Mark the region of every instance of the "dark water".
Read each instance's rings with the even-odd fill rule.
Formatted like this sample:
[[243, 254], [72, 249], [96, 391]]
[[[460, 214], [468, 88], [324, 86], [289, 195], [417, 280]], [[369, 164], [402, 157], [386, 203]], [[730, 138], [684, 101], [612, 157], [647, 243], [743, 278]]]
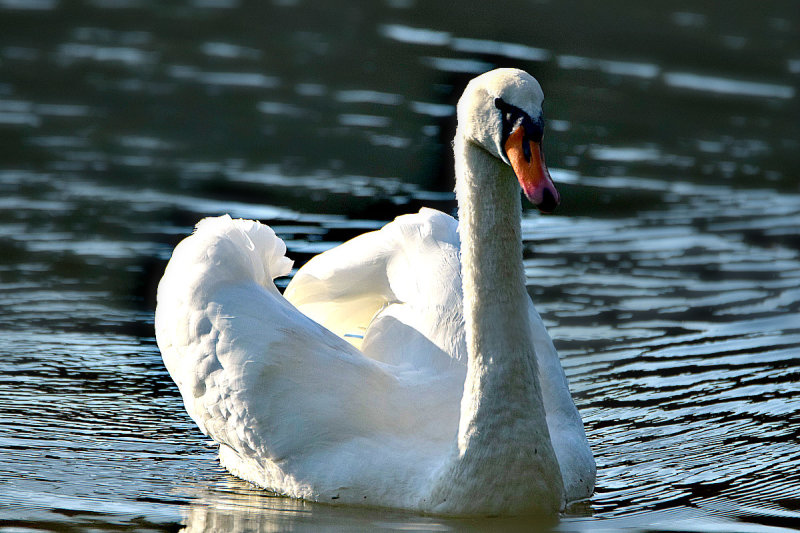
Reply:
[[559, 349], [599, 467], [596, 495], [588, 503], [570, 508], [557, 524], [537, 524], [564, 530], [768, 531], [800, 525], [800, 26], [795, 2], [574, 2], [438, 3], [409, 0], [338, 2], [206, 0], [0, 0], [0, 483], [0, 531], [118, 529], [258, 530], [491, 530], [532, 527], [528, 521], [448, 520], [397, 512], [335, 508], [274, 497], [226, 474], [215, 460], [215, 450], [191, 423], [161, 362], [152, 331], [155, 288], [172, 248], [204, 216], [221, 214], [260, 219], [275, 227], [299, 265], [316, 253], [423, 205], [454, 211], [450, 142], [454, 129], [453, 105], [468, 78], [495, 66], [519, 66], [539, 77], [547, 95], [545, 152], [565, 202], [553, 217], [528, 211], [524, 223], [529, 288]]

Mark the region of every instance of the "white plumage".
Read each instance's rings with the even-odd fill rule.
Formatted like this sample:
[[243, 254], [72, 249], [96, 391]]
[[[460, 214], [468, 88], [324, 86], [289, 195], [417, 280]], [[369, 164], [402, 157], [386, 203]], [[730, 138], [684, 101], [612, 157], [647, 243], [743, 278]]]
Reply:
[[180, 389], [187, 410], [201, 430], [220, 444], [220, 460], [231, 472], [258, 485], [289, 496], [324, 502], [397, 507], [444, 514], [554, 513], [571, 501], [588, 497], [594, 488], [595, 464], [554, 347], [526, 292], [521, 258], [519, 189], [504, 150], [500, 114], [492, 103], [498, 97], [534, 117], [541, 112], [542, 94], [537, 82], [523, 71], [502, 68], [472, 80], [459, 104], [459, 124], [455, 144], [460, 227], [452, 217], [428, 208], [402, 218], [315, 257], [299, 270], [282, 297], [272, 280], [290, 272], [285, 245], [267, 225], [226, 216], [202, 220], [195, 233], [177, 246], [159, 288], [155, 333], [167, 368]]

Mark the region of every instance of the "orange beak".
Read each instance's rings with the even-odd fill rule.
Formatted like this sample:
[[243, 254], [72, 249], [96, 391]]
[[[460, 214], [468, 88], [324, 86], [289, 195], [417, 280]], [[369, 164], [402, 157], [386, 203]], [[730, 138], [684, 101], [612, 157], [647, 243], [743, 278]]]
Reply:
[[513, 169], [521, 187], [528, 200], [544, 213], [551, 213], [560, 204], [560, 196], [553, 183], [544, 160], [541, 144], [526, 138], [524, 126], [520, 126], [509, 135], [504, 147]]

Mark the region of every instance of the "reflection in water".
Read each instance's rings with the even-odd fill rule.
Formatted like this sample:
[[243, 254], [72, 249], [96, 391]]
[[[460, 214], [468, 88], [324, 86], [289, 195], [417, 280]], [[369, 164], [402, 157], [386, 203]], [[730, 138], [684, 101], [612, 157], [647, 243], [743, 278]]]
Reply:
[[185, 413], [151, 336], [155, 286], [173, 247], [201, 217], [226, 213], [267, 221], [285, 239], [296, 262], [423, 205], [453, 212], [451, 153], [455, 98], [472, 74], [495, 66], [520, 66], [538, 75], [547, 91], [545, 152], [565, 202], [555, 217], [525, 213], [525, 263], [530, 292], [556, 341], [598, 462], [597, 493], [588, 504], [569, 509], [556, 530], [639, 529], [766, 531], [771, 526], [800, 527], [800, 214], [797, 74], [800, 70], [796, 17], [784, 8], [745, 2], [674, 9], [628, 2], [613, 12], [593, 3], [523, 2], [490, 13], [482, 3], [465, 2], [459, 15], [449, 6], [401, 1], [311, 5], [223, 0], [163, 3], [146, 0], [0, 0], [0, 251], [0, 524], [0, 528], [275, 529], [379, 529], [442, 530], [531, 529], [528, 521], [450, 520], [391, 512], [335, 508], [273, 497], [225, 474]]
[[524, 518], [497, 518], [463, 519], [423, 516], [401, 511], [366, 508], [355, 508], [345, 509], [335, 506], [311, 503], [278, 497], [261, 490], [253, 490], [252, 486], [229, 476], [214, 487], [198, 487], [197, 499], [192, 503], [185, 516], [185, 531], [251, 531], [264, 532], [294, 530], [326, 530], [347, 531], [362, 530], [419, 531], [482, 531], [491, 530], [514, 531], [554, 531], [558, 524], [556, 520]]
[[186, 531], [252, 531], [265, 532], [304, 529], [368, 530], [381, 529], [391, 529], [434, 531], [449, 531], [453, 529], [440, 519], [400, 512], [369, 509], [349, 509], [343, 514], [342, 508], [278, 497], [264, 491], [256, 490], [244, 482], [228, 477], [213, 488], [198, 487], [198, 500], [192, 504], [185, 517]]

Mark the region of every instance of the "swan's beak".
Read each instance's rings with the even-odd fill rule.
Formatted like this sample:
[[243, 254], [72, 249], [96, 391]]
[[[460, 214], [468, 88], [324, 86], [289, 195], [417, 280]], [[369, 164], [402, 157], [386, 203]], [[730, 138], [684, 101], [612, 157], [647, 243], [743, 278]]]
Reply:
[[544, 160], [541, 143], [526, 138], [524, 126], [520, 126], [509, 135], [505, 145], [506, 153], [523, 191], [525, 195], [541, 212], [548, 213], [552, 212], [560, 203], [560, 196], [554, 185]]

